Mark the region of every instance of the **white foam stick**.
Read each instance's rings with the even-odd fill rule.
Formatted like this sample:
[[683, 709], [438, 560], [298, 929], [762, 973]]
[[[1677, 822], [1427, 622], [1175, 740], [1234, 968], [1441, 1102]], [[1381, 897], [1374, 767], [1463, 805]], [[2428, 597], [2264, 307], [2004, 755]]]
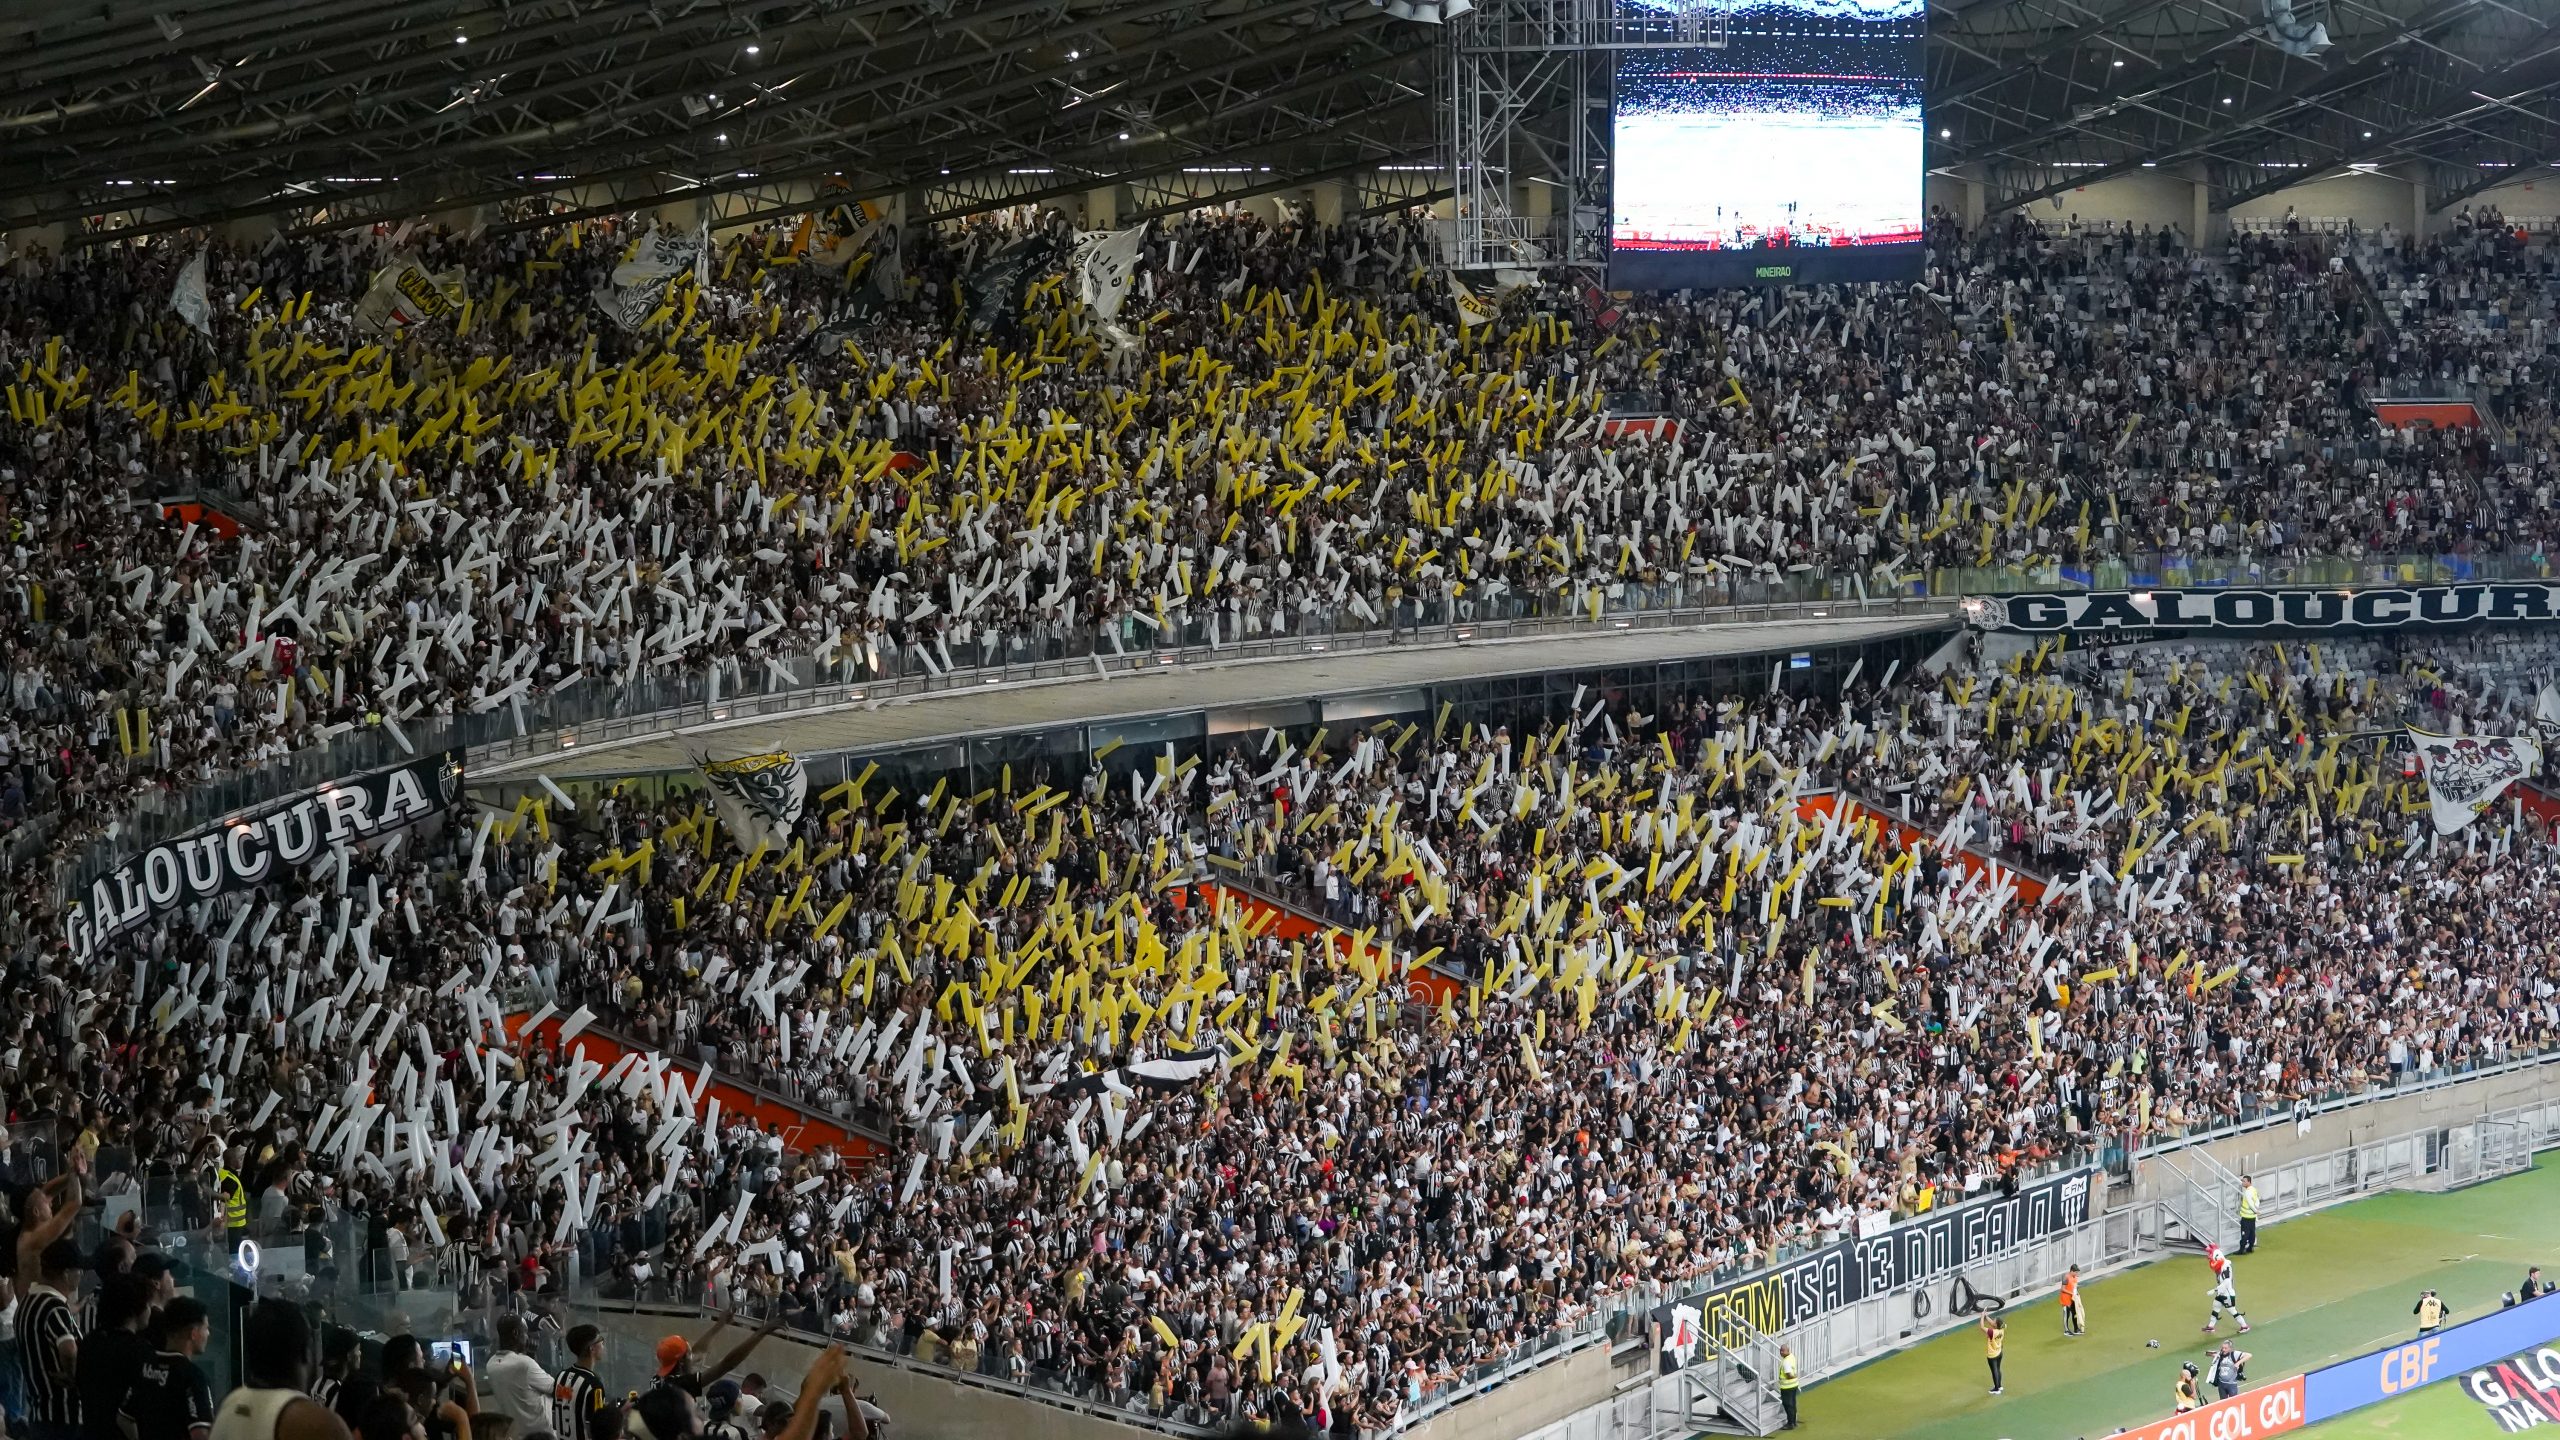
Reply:
[[495, 821], [495, 814], [491, 811], [483, 811], [474, 838], [468, 872], [470, 879], [479, 880], [483, 871], [483, 854], [486, 842]]
[[910, 1203], [918, 1191], [929, 1157], [920, 1153], [914, 1156], [900, 1194], [898, 1202], [902, 1207]]
[[607, 884], [602, 894], [597, 897], [589, 911], [581, 933], [583, 938], [592, 936], [593, 932], [602, 922], [609, 910], [619, 888], [619, 880]]
[[541, 1025], [557, 1012], [556, 1005], [547, 1002], [530, 1016], [521, 1028], [521, 1034], [531, 1037]]

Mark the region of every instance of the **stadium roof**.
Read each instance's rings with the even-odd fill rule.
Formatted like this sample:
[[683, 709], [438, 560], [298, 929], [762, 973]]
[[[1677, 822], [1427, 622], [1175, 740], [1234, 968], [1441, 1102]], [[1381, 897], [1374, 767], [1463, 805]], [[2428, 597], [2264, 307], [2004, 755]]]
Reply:
[[0, 11], [0, 216], [24, 225], [123, 211], [117, 234], [278, 213], [296, 224], [358, 222], [484, 205], [522, 221], [575, 209], [605, 214], [690, 197], [718, 197], [723, 219], [805, 206], [808, 185], [841, 183], [849, 199], [928, 189], [935, 212], [956, 214], [1127, 182], [1141, 211], [1243, 196], [1429, 156], [1434, 30], [1393, 20], [1359, 0], [363, 0], [68, 0]]
[[[1933, 0], [1929, 83], [1932, 167], [1980, 166], [1995, 206], [2026, 204], [2142, 166], [2180, 167], [2209, 184], [2216, 206], [2229, 206], [2344, 167], [2384, 168], [2427, 184], [2429, 206], [2441, 208], [2526, 170], [2560, 164], [2560, 0]], [[2329, 45], [2307, 57], [2274, 43], [2277, 29], [2304, 35], [2313, 24], [2324, 28]]]
[[[1438, 27], [1395, 20], [1364, 0], [330, 0], [65, 0], [0, 10], [0, 216], [15, 226], [110, 216], [101, 237], [274, 214], [294, 226], [352, 223], [475, 207], [507, 224], [707, 197], [723, 222], [803, 209], [813, 182], [857, 197], [920, 192], [936, 217], [1127, 184], [1124, 214], [1150, 214], [1341, 178], [1368, 209], [1439, 195], [1433, 113], [1447, 82]], [[1986, 178], [1994, 207], [2024, 204], [2148, 164], [2202, 177], [2225, 205], [2350, 165], [2423, 176], [2437, 206], [2560, 159], [2560, 0], [1936, 0], [1930, 10], [1930, 165]], [[2269, 37], [2279, 28], [2325, 27], [2330, 44], [2312, 56], [2289, 54]]]

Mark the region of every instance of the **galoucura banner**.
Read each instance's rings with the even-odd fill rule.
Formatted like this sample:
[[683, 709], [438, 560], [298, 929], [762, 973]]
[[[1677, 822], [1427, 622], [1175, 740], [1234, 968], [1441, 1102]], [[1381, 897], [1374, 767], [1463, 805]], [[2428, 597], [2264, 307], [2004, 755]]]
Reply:
[[2120, 634], [2156, 631], [2339, 631], [2395, 629], [2413, 625], [2449, 625], [2560, 620], [2560, 583], [2509, 582], [2315, 589], [2216, 588], [2014, 594], [1966, 601], [1967, 619], [1978, 628], [2035, 633]]
[[65, 909], [64, 938], [74, 955], [87, 958], [102, 944], [157, 914], [259, 885], [284, 869], [310, 863], [340, 847], [374, 839], [453, 808], [463, 791], [463, 752], [456, 750], [430, 755], [321, 786], [314, 790], [234, 815], [148, 848], [91, 883], [85, 896], [73, 895]]

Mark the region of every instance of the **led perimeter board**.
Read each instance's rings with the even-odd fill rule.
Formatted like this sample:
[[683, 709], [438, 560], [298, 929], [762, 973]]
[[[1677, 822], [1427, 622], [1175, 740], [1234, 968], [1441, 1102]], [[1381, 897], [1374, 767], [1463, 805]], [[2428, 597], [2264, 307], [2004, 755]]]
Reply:
[[[1661, 289], [1771, 283], [1916, 280], [1922, 272], [1924, 243], [1923, 0], [1713, 0], [1728, 6], [1725, 47], [1620, 50], [1615, 71], [1610, 282], [1617, 289]], [[1701, 0], [1620, 0], [1622, 4], [1675, 9]]]

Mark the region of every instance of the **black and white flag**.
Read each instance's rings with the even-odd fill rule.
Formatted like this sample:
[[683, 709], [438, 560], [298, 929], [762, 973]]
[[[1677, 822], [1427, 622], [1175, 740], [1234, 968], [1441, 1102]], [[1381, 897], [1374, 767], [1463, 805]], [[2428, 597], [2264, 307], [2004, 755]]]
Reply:
[[1118, 232], [1092, 232], [1078, 240], [1075, 269], [1079, 297], [1103, 323], [1114, 320], [1129, 293], [1148, 224], [1143, 223]]
[[606, 286], [595, 292], [598, 306], [625, 331], [640, 329], [659, 304], [669, 283], [678, 275], [693, 271], [698, 285], [706, 282], [709, 251], [707, 228], [685, 231], [654, 225], [638, 244], [632, 256], [616, 266]]
[[1196, 1053], [1179, 1057], [1144, 1060], [1127, 1065], [1073, 1076], [1057, 1084], [1050, 1093], [1063, 1101], [1107, 1091], [1126, 1094], [1142, 1089], [1171, 1093], [1192, 1087], [1218, 1067], [1221, 1057], [1212, 1053]]
[[2542, 754], [2538, 740], [2524, 736], [2440, 735], [2411, 728], [2408, 733], [2427, 783], [2433, 821], [2438, 834], [2451, 834], [2463, 829], [2510, 787], [2539, 768]]
[[785, 849], [806, 805], [807, 774], [799, 758], [784, 751], [720, 761], [700, 760], [697, 766], [712, 794], [717, 813], [736, 838], [742, 851], [752, 854], [760, 848], [779, 854]]
[[200, 248], [181, 270], [171, 296], [172, 308], [186, 324], [210, 338], [210, 309], [206, 285], [207, 252]]

